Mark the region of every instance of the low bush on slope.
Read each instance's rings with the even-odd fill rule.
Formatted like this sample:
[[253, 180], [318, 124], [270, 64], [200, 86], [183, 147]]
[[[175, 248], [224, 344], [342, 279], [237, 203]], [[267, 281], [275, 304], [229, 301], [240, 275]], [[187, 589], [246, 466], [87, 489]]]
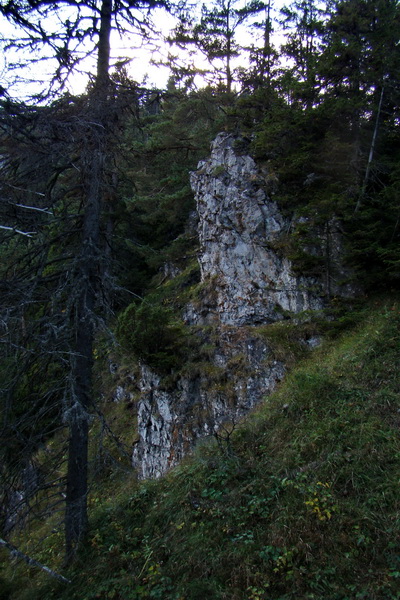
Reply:
[[165, 600], [353, 600], [358, 599], [379, 600], [400, 598], [400, 485], [400, 382], [398, 372], [400, 361], [400, 303], [394, 300], [376, 303], [355, 330], [313, 352], [312, 358], [291, 373], [277, 392], [259, 409], [234, 430], [228, 424], [215, 443], [203, 443], [192, 457], [162, 480], [135, 484], [114, 500], [101, 502], [92, 521], [90, 540], [70, 574], [71, 585], [60, 585], [37, 577], [20, 592], [17, 585], [12, 598], [75, 600], [113, 599], [122, 600], [160, 599]]

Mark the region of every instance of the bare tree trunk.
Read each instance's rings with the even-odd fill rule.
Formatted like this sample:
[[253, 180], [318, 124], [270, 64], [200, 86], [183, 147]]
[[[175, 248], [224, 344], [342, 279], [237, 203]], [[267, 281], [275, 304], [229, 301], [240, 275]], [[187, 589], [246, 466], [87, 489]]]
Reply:
[[112, 0], [103, 0], [101, 10], [101, 22], [100, 26], [98, 47], [97, 66], [96, 86], [100, 89], [100, 93], [107, 86], [109, 78], [110, 52], [111, 17], [112, 17], [113, 4]]
[[86, 195], [83, 219], [83, 229], [76, 276], [77, 295], [75, 325], [75, 353], [72, 372], [71, 393], [71, 406], [68, 411], [69, 437], [65, 523], [66, 555], [66, 562], [70, 562], [79, 546], [85, 539], [88, 527], [87, 508], [88, 478], [88, 450], [89, 410], [92, 403], [92, 385], [93, 347], [95, 331], [95, 315], [96, 301], [101, 289], [102, 265], [100, 242], [100, 228], [105, 181], [105, 161], [107, 138], [106, 130], [109, 72], [109, 58], [112, 4], [112, 0], [103, 0], [99, 38], [97, 75], [93, 97], [93, 113], [95, 117], [89, 130], [84, 159], [83, 182]]
[[85, 175], [92, 177], [85, 208], [83, 231], [76, 283], [79, 288], [76, 310], [75, 335], [75, 355], [73, 361], [71, 389], [71, 407], [68, 412], [68, 422], [70, 431], [69, 440], [65, 522], [66, 552], [67, 562], [72, 558], [80, 542], [84, 540], [87, 530], [87, 487], [89, 410], [92, 398], [93, 343], [95, 331], [95, 306], [100, 274], [99, 251], [101, 200], [102, 163], [100, 151], [93, 153], [91, 167]]
[[270, 89], [271, 83], [271, 21], [271, 6], [272, 0], [268, 0], [266, 7], [266, 17], [264, 31], [264, 43], [262, 53], [262, 61], [260, 74], [262, 79], [266, 78], [266, 85], [267, 89]]
[[230, 4], [228, 4], [227, 14], [226, 19], [227, 41], [226, 64], [226, 71], [227, 91], [230, 95], [232, 88], [232, 77], [231, 64], [232, 42], [232, 35], [230, 31], [230, 13], [229, 15], [230, 8]]
[[384, 91], [384, 87], [382, 87], [379, 102], [374, 130], [370, 148], [367, 166], [364, 178], [362, 187], [359, 196], [355, 210], [356, 213], [359, 209], [366, 190], [369, 178], [375, 147], [378, 131], [381, 111]]

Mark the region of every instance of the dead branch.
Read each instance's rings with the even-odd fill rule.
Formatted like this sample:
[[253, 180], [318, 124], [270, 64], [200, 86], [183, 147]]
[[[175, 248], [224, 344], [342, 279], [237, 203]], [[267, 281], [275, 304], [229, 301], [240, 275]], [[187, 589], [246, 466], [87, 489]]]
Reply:
[[24, 232], [13, 227], [4, 226], [0, 225], [0, 229], [2, 229], [14, 232], [24, 236], [31, 237], [35, 234], [37, 233], [35, 232]]
[[12, 556], [23, 560], [30, 566], [38, 567], [46, 573], [64, 583], [71, 583], [71, 581], [58, 573], [34, 559], [23, 553], [19, 550], [12, 544], [0, 538], [0, 545], [8, 549]]

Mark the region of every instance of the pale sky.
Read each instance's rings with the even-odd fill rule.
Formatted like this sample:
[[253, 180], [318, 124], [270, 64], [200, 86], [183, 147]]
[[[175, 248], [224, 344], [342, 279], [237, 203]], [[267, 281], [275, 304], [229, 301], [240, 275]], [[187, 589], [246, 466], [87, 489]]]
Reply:
[[[132, 60], [127, 66], [130, 76], [140, 83], [147, 74], [146, 86], [164, 88], [170, 75], [167, 67], [151, 65], [152, 58], [158, 61], [166, 58], [169, 51], [183, 58], [184, 51], [177, 49], [171, 49], [167, 44], [161, 45], [161, 54], [145, 47], [139, 48], [140, 38], [136, 35], [129, 36], [125, 35], [122, 40], [114, 30], [112, 44], [112, 58], [113, 62], [126, 57]], [[29, 62], [35, 58], [24, 52], [21, 56], [10, 51], [4, 52], [4, 44], [0, 59], [0, 84], [10, 91], [11, 95], [26, 99], [31, 94], [33, 89], [39, 90], [43, 85], [40, 80], [46, 81], [55, 66], [50, 62], [45, 66], [45, 62], [35, 63]], [[160, 10], [155, 15], [155, 21], [165, 37], [174, 26], [174, 19]], [[23, 61], [30, 63], [26, 71], [17, 70], [22, 81], [10, 88], [10, 65], [14, 62], [21, 62]], [[70, 79], [69, 88], [72, 93], [80, 93], [84, 91], [87, 81], [87, 76], [77, 73]], [[0, 16], [0, 41], [12, 33], [12, 28], [4, 18]], [[255, 42], [254, 33], [249, 37], [242, 26], [241, 32], [238, 29], [238, 37], [242, 44], [248, 42]], [[95, 66], [93, 61], [87, 61], [84, 67], [86, 71], [95, 73]], [[66, 17], [64, 15], [54, 22], [54, 28], [62, 28]], [[194, 59], [196, 67], [206, 66], [204, 60], [200, 55]], [[284, 5], [284, 0], [274, 0], [275, 8]], [[277, 39], [279, 44], [279, 32], [275, 32]], [[241, 64], [240, 56], [236, 63]], [[27, 82], [34, 79], [34, 84]], [[201, 79], [196, 82], [201, 85]], [[200, 10], [202, 2], [198, 4]]]

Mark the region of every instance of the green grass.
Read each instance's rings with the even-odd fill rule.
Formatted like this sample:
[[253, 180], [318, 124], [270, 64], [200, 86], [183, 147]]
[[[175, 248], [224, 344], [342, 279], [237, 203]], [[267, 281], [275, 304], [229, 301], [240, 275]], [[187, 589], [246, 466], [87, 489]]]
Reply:
[[160, 481], [139, 483], [121, 481], [114, 497], [108, 491], [92, 512], [90, 537], [74, 568], [65, 574], [73, 580], [67, 587], [20, 567], [13, 580], [19, 582], [8, 597], [13, 600], [89, 600], [100, 599], [137, 600], [152, 598], [166, 600], [389, 600], [400, 598], [400, 377], [400, 303], [393, 299], [375, 302], [351, 330], [325, 343], [290, 373], [280, 388], [225, 441], [201, 443], [194, 455]]

